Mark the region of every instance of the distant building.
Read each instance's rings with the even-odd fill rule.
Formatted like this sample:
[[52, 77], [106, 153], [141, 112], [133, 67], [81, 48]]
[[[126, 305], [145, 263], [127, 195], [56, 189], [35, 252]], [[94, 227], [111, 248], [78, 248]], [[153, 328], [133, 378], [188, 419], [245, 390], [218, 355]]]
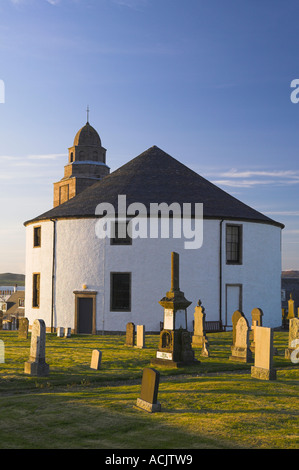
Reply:
[[25, 291], [23, 290], [19, 290], [11, 294], [6, 303], [7, 307], [3, 317], [4, 320], [9, 320], [13, 318], [13, 317], [17, 319], [20, 317], [24, 317], [25, 307]]
[[296, 311], [299, 306], [299, 271], [293, 271], [282, 271], [282, 277], [281, 282], [282, 308], [288, 310], [288, 301], [291, 293], [293, 298]]
[[[145, 325], [146, 331], [159, 331], [164, 312], [158, 303], [170, 287], [170, 274], [171, 252], [176, 251], [180, 256], [180, 288], [192, 304], [188, 309], [188, 329], [192, 329], [193, 311], [200, 298], [205, 308], [207, 321], [216, 321], [227, 327], [232, 326], [231, 317], [236, 309], [242, 310], [250, 322], [252, 308], [261, 308], [264, 314], [263, 325], [271, 327], [281, 326], [281, 235], [282, 225], [241, 202], [202, 177], [157, 147], [153, 146], [110, 174], [106, 161], [106, 152], [95, 129], [88, 122], [76, 135], [74, 144], [69, 150], [69, 158], [63, 179], [54, 185], [54, 208], [35, 218], [26, 222], [26, 283], [25, 309], [31, 325], [36, 318], [44, 319], [48, 331], [60, 327], [70, 327], [75, 333], [125, 332], [127, 322]], [[95, 213], [98, 203], [110, 203], [117, 211], [118, 195], [125, 195], [127, 204], [140, 203], [149, 211], [150, 204], [177, 203], [181, 209], [186, 202], [193, 205], [188, 221], [194, 221], [194, 204], [203, 203], [203, 245], [197, 249], [185, 249], [185, 239], [173, 236], [171, 228], [169, 238], [120, 238], [116, 232], [114, 239], [98, 238], [95, 230], [100, 216]]]
[[6, 312], [7, 306], [7, 300], [10, 296], [12, 294], [4, 294], [0, 293], [0, 311], [5, 312]]

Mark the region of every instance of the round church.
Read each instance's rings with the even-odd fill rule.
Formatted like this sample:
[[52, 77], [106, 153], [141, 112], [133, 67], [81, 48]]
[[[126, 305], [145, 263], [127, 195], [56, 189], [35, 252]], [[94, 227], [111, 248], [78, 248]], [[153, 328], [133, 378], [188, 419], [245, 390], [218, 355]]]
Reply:
[[216, 322], [221, 329], [231, 328], [233, 311], [241, 310], [249, 321], [251, 312], [255, 307], [263, 310], [263, 326], [274, 327], [281, 325], [281, 233], [283, 225], [260, 213], [222, 190], [156, 146], [151, 147], [112, 173], [106, 162], [106, 151], [96, 130], [87, 122], [76, 135], [65, 166], [63, 178], [54, 184], [53, 208], [26, 223], [26, 279], [25, 312], [31, 326], [35, 319], [44, 319], [48, 331], [56, 331], [57, 327], [71, 328], [72, 332], [84, 334], [100, 334], [106, 332], [125, 332], [127, 322], [144, 325], [146, 332], [159, 332], [164, 311], [158, 303], [170, 287], [171, 252], [179, 253], [179, 287], [191, 304], [188, 310], [188, 330], [192, 330], [193, 313], [199, 299], [204, 307], [207, 321]]

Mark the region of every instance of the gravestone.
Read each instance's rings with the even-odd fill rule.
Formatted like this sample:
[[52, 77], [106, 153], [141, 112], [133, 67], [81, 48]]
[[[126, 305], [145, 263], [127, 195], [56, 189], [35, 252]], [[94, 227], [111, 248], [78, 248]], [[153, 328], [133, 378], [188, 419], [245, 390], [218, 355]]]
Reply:
[[45, 354], [46, 332], [46, 326], [44, 320], [35, 319], [32, 326], [31, 339], [30, 355], [29, 360], [25, 363], [24, 368], [24, 372], [31, 375], [36, 376], [47, 376], [49, 373], [49, 365], [45, 361]]
[[144, 348], [145, 346], [145, 326], [143, 325], [137, 325], [137, 332], [136, 347], [139, 348]]
[[208, 340], [204, 337], [202, 341], [203, 341], [203, 343], [201, 351], [200, 356], [207, 357], [211, 356], [210, 355], [209, 350], [209, 345]]
[[19, 319], [19, 325], [18, 334], [18, 338], [23, 339], [28, 339], [28, 334], [29, 322], [28, 318], [24, 317], [20, 318]]
[[137, 407], [148, 412], [161, 412], [161, 404], [157, 401], [159, 384], [160, 376], [159, 372], [154, 369], [150, 368], [146, 368], [143, 370], [143, 374], [141, 388], [141, 396], [137, 400], [137, 404], [136, 402]]
[[276, 371], [273, 367], [273, 332], [272, 328], [258, 327], [258, 325], [255, 329], [255, 357], [254, 366], [251, 367], [251, 377], [264, 380], [276, 380]]
[[64, 337], [64, 328], [62, 327], [58, 327], [57, 330], [57, 337]]
[[299, 319], [297, 318], [291, 318], [289, 321], [289, 331], [288, 344], [288, 348], [285, 349], [285, 358], [290, 360], [292, 352], [297, 348], [292, 346], [293, 341], [298, 340], [299, 340]]
[[68, 327], [66, 328], [65, 329], [65, 338], [70, 338], [71, 336], [71, 329], [72, 328]]
[[262, 309], [258, 308], [254, 308], [251, 312], [252, 320], [252, 325], [254, 321], [257, 322], [257, 326], [262, 326], [262, 321], [263, 313]]
[[238, 321], [241, 317], [245, 317], [243, 313], [243, 312], [242, 312], [238, 310], [234, 312], [232, 316], [233, 335], [233, 341], [232, 348], [235, 344], [236, 336], [236, 326]]
[[290, 299], [288, 301], [288, 314], [287, 319], [289, 320], [295, 317], [295, 308], [294, 301], [292, 297], [292, 294], [290, 294]]
[[251, 330], [249, 334], [249, 338], [251, 342], [250, 347], [250, 349], [253, 353], [255, 349], [254, 336], [254, 330], [255, 326], [262, 326], [262, 319], [263, 313], [262, 309], [258, 308], [254, 308], [251, 312], [252, 322]]
[[249, 336], [250, 340], [251, 338], [250, 349], [253, 354], [255, 350], [255, 328], [258, 326], [257, 321], [253, 321], [252, 324], [251, 331]]
[[285, 308], [283, 308], [281, 309], [282, 313], [282, 327], [283, 329], [287, 329], [287, 313]]
[[102, 352], [96, 349], [92, 351], [92, 354], [90, 368], [97, 370], [99, 370], [101, 366], [102, 354]]
[[252, 354], [249, 348], [249, 327], [248, 322], [245, 317], [240, 317], [236, 325], [236, 335], [234, 347], [233, 345], [231, 349], [233, 354], [229, 358], [230, 360], [238, 362], [246, 362], [244, 363], [252, 362]]
[[194, 318], [194, 333], [192, 337], [192, 346], [198, 346], [203, 347], [203, 345], [207, 346], [208, 345], [208, 341], [206, 336], [205, 327], [205, 318], [206, 316], [204, 307], [202, 305], [201, 300], [199, 300], [197, 306], [195, 307]]
[[131, 322], [128, 322], [126, 326], [126, 340], [125, 345], [131, 347], [133, 347], [135, 344], [135, 324]]

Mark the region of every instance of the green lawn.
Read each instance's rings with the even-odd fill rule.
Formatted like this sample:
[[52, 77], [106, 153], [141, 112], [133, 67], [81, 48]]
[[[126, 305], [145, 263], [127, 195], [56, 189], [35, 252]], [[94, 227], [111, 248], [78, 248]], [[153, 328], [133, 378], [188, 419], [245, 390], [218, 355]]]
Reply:
[[[5, 344], [5, 363], [0, 364], [0, 405], [1, 409], [0, 432], [0, 449], [44, 448], [51, 449], [225, 449], [243, 448], [292, 449], [299, 447], [299, 405], [298, 400], [299, 366], [284, 358], [284, 350], [288, 343], [287, 332], [275, 332], [274, 339], [278, 353], [275, 357], [274, 365], [277, 370], [277, 381], [261, 381], [250, 377], [250, 365], [229, 361], [232, 332], [208, 334], [210, 358], [201, 358], [199, 349], [195, 348], [196, 357], [201, 361], [199, 365], [177, 369], [159, 368], [161, 375], [158, 399], [162, 407], [162, 413], [149, 414], [134, 407], [139, 396], [143, 368], [150, 366], [150, 359], [155, 357], [158, 341], [158, 335], [146, 336], [146, 348], [141, 350], [124, 346], [125, 336], [73, 336], [69, 338], [59, 338], [53, 334], [46, 334], [46, 361], [50, 366], [50, 376], [41, 378], [24, 375], [24, 363], [29, 357], [30, 340], [20, 340], [17, 332], [1, 331], [0, 338]], [[89, 369], [92, 349], [100, 349], [102, 353], [102, 368], [98, 371]]]

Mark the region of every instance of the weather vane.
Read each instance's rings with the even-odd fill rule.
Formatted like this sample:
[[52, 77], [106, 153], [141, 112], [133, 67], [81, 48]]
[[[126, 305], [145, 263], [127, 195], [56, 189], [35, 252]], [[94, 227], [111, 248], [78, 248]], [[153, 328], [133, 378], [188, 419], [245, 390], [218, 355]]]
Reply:
[[89, 123], [89, 105], [87, 105], [87, 123]]

